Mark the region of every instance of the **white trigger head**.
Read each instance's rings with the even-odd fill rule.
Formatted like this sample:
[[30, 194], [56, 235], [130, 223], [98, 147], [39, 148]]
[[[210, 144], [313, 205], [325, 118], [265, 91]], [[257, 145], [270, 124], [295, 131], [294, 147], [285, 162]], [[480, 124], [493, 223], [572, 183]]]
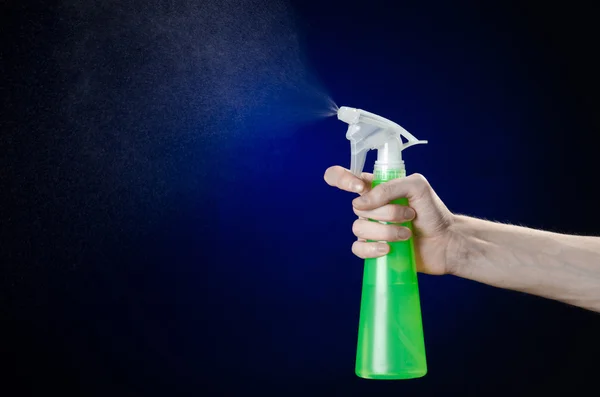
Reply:
[[[377, 163], [404, 169], [404, 164], [402, 160], [401, 151], [416, 144], [424, 144], [428, 141], [420, 141], [399, 125], [378, 115], [358, 109], [343, 106], [338, 111], [338, 119], [350, 125], [349, 126], [345, 137], [351, 142], [351, 165], [350, 169], [353, 174], [360, 177], [364, 167], [368, 150], [378, 149], [378, 154]], [[402, 143], [401, 137], [405, 138], [408, 142]]]

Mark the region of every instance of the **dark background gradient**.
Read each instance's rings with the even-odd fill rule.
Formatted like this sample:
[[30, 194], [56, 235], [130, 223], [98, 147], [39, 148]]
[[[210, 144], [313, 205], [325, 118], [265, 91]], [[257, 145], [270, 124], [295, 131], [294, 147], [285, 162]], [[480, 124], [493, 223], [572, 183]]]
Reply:
[[[321, 176], [333, 164], [350, 165], [344, 125], [333, 118], [271, 129], [256, 122], [238, 139], [234, 139], [228, 121], [216, 135], [221, 118], [192, 100], [203, 92], [201, 82], [192, 93], [187, 84], [172, 84], [158, 95], [152, 90], [160, 79], [176, 79], [178, 69], [167, 64], [147, 85], [136, 83], [138, 53], [98, 41], [89, 50], [104, 53], [104, 64], [88, 63], [85, 68], [109, 68], [86, 111], [63, 111], [73, 85], [64, 67], [69, 56], [56, 51], [74, 39], [58, 2], [2, 4], [0, 180], [0, 293], [0, 395], [123, 396], [379, 395], [388, 396], [596, 395], [600, 326], [597, 314], [551, 301], [451, 277], [419, 276], [429, 369], [425, 379], [391, 382], [362, 380], [353, 375], [363, 263], [351, 254], [352, 195], [326, 186]], [[392, 119], [429, 144], [406, 151], [407, 172], [422, 172], [452, 211], [483, 218], [568, 233], [600, 235], [598, 200], [598, 109], [597, 12], [580, 2], [474, 2], [328, 1], [292, 1], [305, 60], [336, 104], [363, 108]], [[137, 50], [148, 56], [161, 56], [150, 47]], [[153, 5], [124, 0], [133, 9]]]

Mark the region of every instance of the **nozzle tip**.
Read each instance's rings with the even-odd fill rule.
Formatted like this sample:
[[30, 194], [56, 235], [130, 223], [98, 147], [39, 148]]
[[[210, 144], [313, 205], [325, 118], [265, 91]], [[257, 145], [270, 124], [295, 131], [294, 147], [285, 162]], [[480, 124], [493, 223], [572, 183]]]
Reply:
[[349, 124], [352, 124], [357, 123], [360, 116], [360, 113], [358, 109], [343, 106], [338, 109], [337, 115], [339, 120]]

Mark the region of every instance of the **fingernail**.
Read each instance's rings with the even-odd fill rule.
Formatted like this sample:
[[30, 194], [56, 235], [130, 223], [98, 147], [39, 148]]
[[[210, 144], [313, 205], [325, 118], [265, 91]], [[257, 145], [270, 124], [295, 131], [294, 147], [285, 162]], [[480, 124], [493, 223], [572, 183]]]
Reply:
[[384, 243], [378, 243], [376, 246], [376, 251], [379, 253], [384, 254], [388, 252], [388, 245]]
[[413, 208], [407, 207], [404, 211], [404, 215], [407, 220], [412, 220], [415, 216], [416, 214]]
[[401, 227], [399, 233], [398, 237], [402, 240], [406, 240], [410, 238], [411, 234], [411, 230], [405, 227]]

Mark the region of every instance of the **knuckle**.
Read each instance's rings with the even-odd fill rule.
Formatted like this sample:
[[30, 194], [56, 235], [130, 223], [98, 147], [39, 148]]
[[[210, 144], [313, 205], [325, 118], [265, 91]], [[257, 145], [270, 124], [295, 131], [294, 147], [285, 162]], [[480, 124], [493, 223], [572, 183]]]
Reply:
[[354, 178], [353, 178], [349, 176], [345, 176], [343, 179], [343, 185], [345, 190], [349, 191], [353, 191]]
[[376, 189], [372, 190], [371, 193], [363, 196], [364, 199], [366, 204], [371, 205], [385, 201], [387, 187], [384, 187], [384, 185], [379, 185]]
[[427, 179], [421, 173], [416, 173], [409, 176], [409, 177], [414, 189], [413, 195], [417, 197], [422, 196], [429, 192], [432, 189]]
[[424, 175], [423, 175], [419, 173], [415, 173], [411, 175], [410, 176], [410, 177], [413, 181], [415, 184], [419, 184], [424, 186], [429, 184], [428, 183], [428, 182]]

